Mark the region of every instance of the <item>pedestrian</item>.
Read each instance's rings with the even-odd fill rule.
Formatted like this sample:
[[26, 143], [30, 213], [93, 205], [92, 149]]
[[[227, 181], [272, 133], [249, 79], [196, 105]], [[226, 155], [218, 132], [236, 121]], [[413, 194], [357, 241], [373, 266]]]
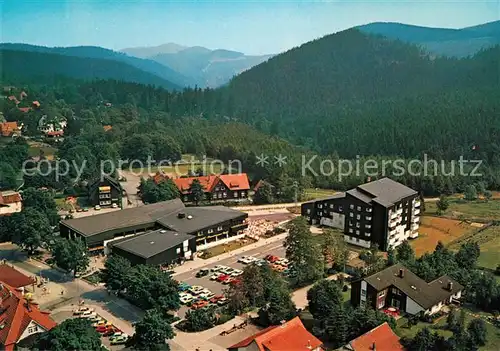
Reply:
[[65, 294], [64, 293], [64, 290], [61, 290], [61, 295]]

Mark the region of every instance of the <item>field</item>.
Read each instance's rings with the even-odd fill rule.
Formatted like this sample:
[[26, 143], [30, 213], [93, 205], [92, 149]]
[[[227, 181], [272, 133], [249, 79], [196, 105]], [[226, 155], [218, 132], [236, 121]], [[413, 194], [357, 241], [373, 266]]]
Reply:
[[472, 225], [466, 223], [462, 223], [458, 220], [426, 216], [422, 216], [419, 231], [419, 237], [411, 242], [412, 247], [414, 248], [417, 256], [420, 256], [427, 252], [433, 252], [439, 240], [445, 245], [462, 237], [463, 236], [478, 230], [478, 228]]
[[478, 242], [481, 250], [481, 254], [479, 258], [478, 265], [486, 268], [495, 269], [500, 263], [500, 259], [499, 255], [500, 251], [500, 226], [495, 226], [486, 229], [482, 232], [476, 237], [473, 239]]
[[[444, 216], [458, 219], [462, 216], [468, 219], [474, 220], [489, 221], [497, 219], [500, 219], [500, 200], [494, 199], [489, 201], [481, 200], [473, 201], [469, 202], [461, 199], [450, 198], [449, 203], [449, 208], [445, 211]], [[425, 213], [435, 215], [437, 210], [435, 202], [425, 202], [426, 209]], [[497, 197], [499, 193], [495, 192], [493, 196]]]
[[57, 149], [47, 144], [42, 143], [38, 142], [29, 142], [29, 144], [28, 155], [31, 157], [35, 157], [40, 156], [40, 151], [42, 151], [45, 157], [49, 160], [53, 160], [54, 156], [55, 152], [56, 154]]
[[327, 197], [337, 193], [337, 191], [330, 189], [310, 188], [305, 190], [305, 192], [304, 196], [306, 201]]

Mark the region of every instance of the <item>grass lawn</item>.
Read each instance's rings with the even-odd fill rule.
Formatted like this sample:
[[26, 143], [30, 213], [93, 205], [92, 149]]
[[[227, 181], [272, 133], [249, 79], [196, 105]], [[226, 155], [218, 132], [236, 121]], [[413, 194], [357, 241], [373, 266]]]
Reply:
[[310, 188], [305, 190], [304, 195], [306, 201], [312, 200], [315, 199], [327, 197], [337, 193], [337, 191], [330, 189]]
[[71, 205], [67, 203], [65, 198], [55, 198], [54, 200], [57, 206], [58, 210], [61, 210], [68, 211], [73, 208], [72, 207]]
[[[432, 332], [435, 331], [446, 338], [452, 336], [452, 332], [446, 329], [446, 315], [440, 319], [434, 324], [432, 324], [421, 322], [409, 329], [406, 327], [407, 323], [407, 318], [402, 318], [397, 321], [397, 327], [395, 331], [400, 337], [413, 337], [420, 330], [426, 327], [430, 328]], [[480, 350], [489, 351], [493, 351], [500, 350], [500, 329], [486, 322], [486, 326], [488, 335], [488, 342], [484, 347], [480, 347]], [[467, 314], [466, 317], [466, 325], [475, 317], [470, 316], [471, 310], [466, 309]]]
[[[500, 200], [493, 199], [489, 201], [479, 200], [470, 202], [460, 199], [451, 198], [449, 201], [449, 208], [445, 211], [444, 215], [459, 219], [462, 214], [466, 219], [475, 220], [488, 221], [500, 219]], [[436, 215], [437, 211], [436, 202], [426, 202], [425, 205], [426, 209], [425, 214]]]
[[478, 261], [478, 265], [486, 268], [495, 269], [500, 263], [499, 252], [500, 254], [500, 226], [491, 227], [480, 233], [480, 237], [478, 241], [480, 246], [481, 254]]
[[57, 151], [57, 149], [47, 144], [36, 142], [30, 142], [29, 144], [28, 155], [31, 157], [35, 157], [40, 155], [40, 151], [43, 151], [44, 154], [47, 159], [52, 160], [54, 156], [54, 155]]

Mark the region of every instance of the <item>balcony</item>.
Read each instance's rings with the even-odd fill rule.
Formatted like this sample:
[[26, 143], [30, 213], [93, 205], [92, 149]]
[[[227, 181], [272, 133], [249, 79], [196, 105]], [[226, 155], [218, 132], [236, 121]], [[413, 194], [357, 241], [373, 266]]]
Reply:
[[418, 223], [420, 220], [420, 216], [415, 216], [417, 217], [413, 217], [412, 220], [413, 223]]
[[390, 219], [393, 220], [397, 219], [398, 216], [396, 212], [392, 212], [390, 215]]
[[400, 214], [401, 216], [403, 212], [403, 209], [401, 208], [397, 210], [396, 213], [399, 217]]
[[366, 216], [366, 220], [368, 221], [371, 221], [372, 219], [372, 217], [370, 216]]
[[389, 235], [390, 237], [396, 235], [397, 232], [396, 229], [393, 229], [389, 231]]
[[419, 226], [418, 224], [413, 223], [411, 226], [411, 230], [413, 231], [418, 230]]
[[420, 200], [416, 200], [414, 204], [414, 207], [420, 207], [421, 205], [421, 201]]
[[415, 210], [414, 208], [413, 214], [416, 215], [420, 214], [420, 210], [421, 209], [417, 208]]

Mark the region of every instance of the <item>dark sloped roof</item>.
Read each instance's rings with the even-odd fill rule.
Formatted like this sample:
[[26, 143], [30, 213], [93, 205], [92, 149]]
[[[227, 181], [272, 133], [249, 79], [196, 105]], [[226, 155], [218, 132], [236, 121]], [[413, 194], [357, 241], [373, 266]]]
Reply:
[[322, 198], [304, 202], [301, 204], [313, 204], [318, 202], [322, 202], [330, 200], [338, 199], [346, 197], [344, 192], [339, 192], [330, 196]]
[[[430, 283], [428, 283], [410, 271], [401, 264], [396, 264], [372, 275], [364, 278], [365, 281], [378, 291], [394, 286], [400, 290], [426, 310], [441, 301], [463, 289], [464, 287], [454, 280], [447, 276], [441, 277]], [[453, 287], [452, 291], [446, 289], [449, 282], [453, 283]], [[402, 278], [399, 273], [402, 268], [404, 273]]]
[[[213, 226], [222, 222], [246, 216], [246, 213], [223, 206], [206, 206], [204, 207], [188, 207], [174, 211], [158, 219], [157, 223], [172, 230], [187, 233], [193, 233], [210, 226]], [[185, 214], [184, 218], [179, 218], [177, 214], [181, 213]]]
[[111, 248], [115, 247], [141, 257], [145, 258], [149, 258], [161, 253], [170, 248], [172, 248], [181, 244], [185, 241], [193, 238], [193, 236], [187, 234], [166, 230], [158, 230], [138, 235], [114, 242], [110, 243]]
[[364, 193], [360, 192], [357, 188], [355, 188], [347, 191], [347, 195], [348, 194], [368, 204], [371, 203], [371, 202], [373, 198]]
[[109, 181], [113, 186], [119, 189], [122, 189], [120, 182], [114, 178], [111, 177], [107, 175], [102, 175], [101, 177], [96, 179], [90, 184], [89, 188], [91, 189], [97, 186], [101, 181], [101, 179]]
[[383, 178], [381, 179], [358, 186], [357, 189], [358, 189], [369, 194], [374, 198], [379, 199], [379, 203], [384, 204], [393, 204], [398, 201], [406, 197], [418, 194], [416, 191], [408, 187], [389, 178]]
[[132, 227], [130, 226], [153, 224], [160, 218], [165, 216], [175, 211], [184, 209], [184, 205], [180, 199], [172, 200], [131, 208], [74, 219], [64, 220], [61, 223], [85, 236], [90, 236], [111, 230]]

